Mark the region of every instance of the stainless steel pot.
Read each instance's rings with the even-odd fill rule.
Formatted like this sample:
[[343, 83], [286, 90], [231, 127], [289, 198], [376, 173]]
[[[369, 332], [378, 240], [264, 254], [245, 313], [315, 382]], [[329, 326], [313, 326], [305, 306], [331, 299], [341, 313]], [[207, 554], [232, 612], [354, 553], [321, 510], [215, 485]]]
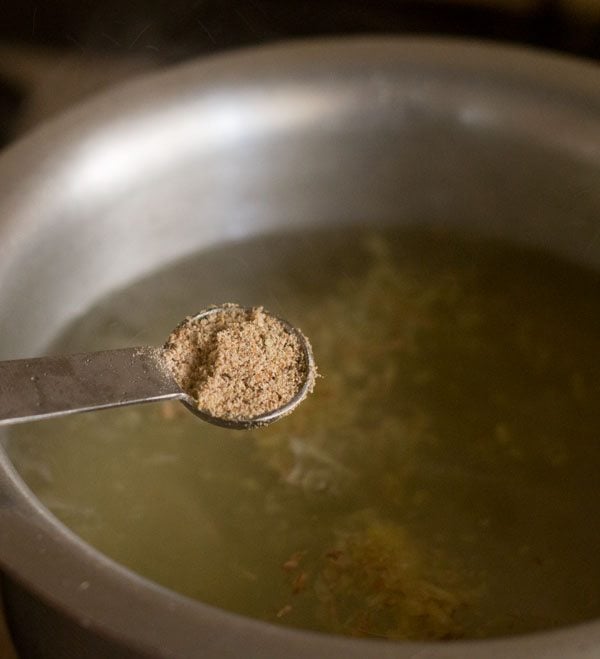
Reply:
[[[0, 168], [0, 358], [37, 354], [64, 324], [105, 293], [190, 252], [273, 229], [293, 231], [309, 226], [377, 223], [457, 225], [468, 232], [535, 245], [593, 267], [600, 267], [600, 71], [594, 65], [522, 50], [450, 41], [357, 39], [284, 45], [197, 62], [139, 80], [98, 98], [44, 127], [2, 155]], [[118, 566], [75, 537], [36, 501], [0, 450], [0, 556], [8, 614], [18, 645], [25, 657], [120, 657], [309, 658], [329, 656], [352, 658], [588, 658], [600, 656], [600, 621], [528, 636], [489, 641], [436, 643], [383, 643], [292, 631], [236, 616], [178, 596]]]

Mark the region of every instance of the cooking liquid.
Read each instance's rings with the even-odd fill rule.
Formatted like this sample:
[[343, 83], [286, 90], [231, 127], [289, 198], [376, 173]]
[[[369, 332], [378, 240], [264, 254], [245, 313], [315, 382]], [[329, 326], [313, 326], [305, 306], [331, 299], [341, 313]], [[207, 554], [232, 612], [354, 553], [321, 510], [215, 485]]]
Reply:
[[531, 251], [424, 232], [355, 232], [269, 237], [200, 254], [109, 296], [66, 330], [51, 348], [54, 353], [161, 343], [179, 319], [211, 303], [233, 301], [246, 305], [262, 305], [301, 328], [311, 340], [321, 374], [314, 393], [293, 415], [267, 428], [242, 434], [201, 423], [176, 403], [127, 408], [20, 426], [11, 431], [8, 447], [14, 463], [32, 490], [58, 518], [95, 547], [137, 572], [176, 591], [219, 607], [276, 623], [358, 636], [433, 639], [506, 635], [574, 623], [600, 615], [600, 368], [600, 276]]

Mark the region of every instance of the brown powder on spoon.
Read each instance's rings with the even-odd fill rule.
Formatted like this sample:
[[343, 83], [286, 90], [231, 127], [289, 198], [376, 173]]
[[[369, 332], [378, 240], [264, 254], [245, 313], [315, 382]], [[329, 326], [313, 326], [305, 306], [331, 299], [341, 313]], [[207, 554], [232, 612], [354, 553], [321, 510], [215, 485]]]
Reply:
[[262, 307], [246, 309], [234, 304], [226, 304], [213, 313], [199, 319], [190, 316], [172, 332], [164, 347], [165, 361], [181, 388], [193, 397], [199, 409], [215, 417], [231, 420], [250, 419], [282, 407], [297, 394], [308, 377], [314, 380], [314, 374], [307, 374], [308, 366], [299, 337], [290, 331], [281, 321], [265, 312]]

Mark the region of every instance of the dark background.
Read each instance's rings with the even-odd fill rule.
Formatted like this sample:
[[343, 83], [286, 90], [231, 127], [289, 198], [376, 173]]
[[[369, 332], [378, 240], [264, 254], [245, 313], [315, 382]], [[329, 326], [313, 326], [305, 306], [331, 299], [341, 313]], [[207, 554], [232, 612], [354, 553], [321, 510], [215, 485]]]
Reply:
[[448, 34], [476, 35], [494, 39], [524, 42], [594, 57], [598, 57], [600, 46], [600, 27], [598, 23], [598, 0], [355, 0], [291, 1], [281, 0], [45, 0], [3, 0], [4, 9], [0, 26], [0, 38], [54, 46], [65, 49], [84, 49], [130, 53], [151, 49], [167, 62], [214, 50], [292, 37], [324, 34], [434, 32]]

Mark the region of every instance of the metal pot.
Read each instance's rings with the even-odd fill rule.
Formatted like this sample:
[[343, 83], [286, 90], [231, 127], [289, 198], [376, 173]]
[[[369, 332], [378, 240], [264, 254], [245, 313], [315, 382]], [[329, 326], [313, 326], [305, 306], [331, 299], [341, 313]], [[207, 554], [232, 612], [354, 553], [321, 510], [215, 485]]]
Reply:
[[[196, 62], [139, 80], [91, 101], [41, 129], [2, 155], [0, 169], [0, 358], [38, 354], [63, 325], [105, 293], [188, 253], [273, 229], [294, 231], [315, 225], [383, 223], [459, 226], [463, 231], [534, 245], [592, 267], [600, 267], [600, 72], [594, 65], [527, 51], [479, 44], [431, 40], [354, 40], [283, 45]], [[600, 656], [600, 621], [528, 636], [485, 641], [434, 643], [384, 643], [293, 631], [240, 617], [181, 597], [122, 568], [78, 539], [41, 507], [0, 450], [0, 559], [8, 617], [23, 657], [213, 657], [310, 658], [326, 656], [433, 659], [591, 657]]]

